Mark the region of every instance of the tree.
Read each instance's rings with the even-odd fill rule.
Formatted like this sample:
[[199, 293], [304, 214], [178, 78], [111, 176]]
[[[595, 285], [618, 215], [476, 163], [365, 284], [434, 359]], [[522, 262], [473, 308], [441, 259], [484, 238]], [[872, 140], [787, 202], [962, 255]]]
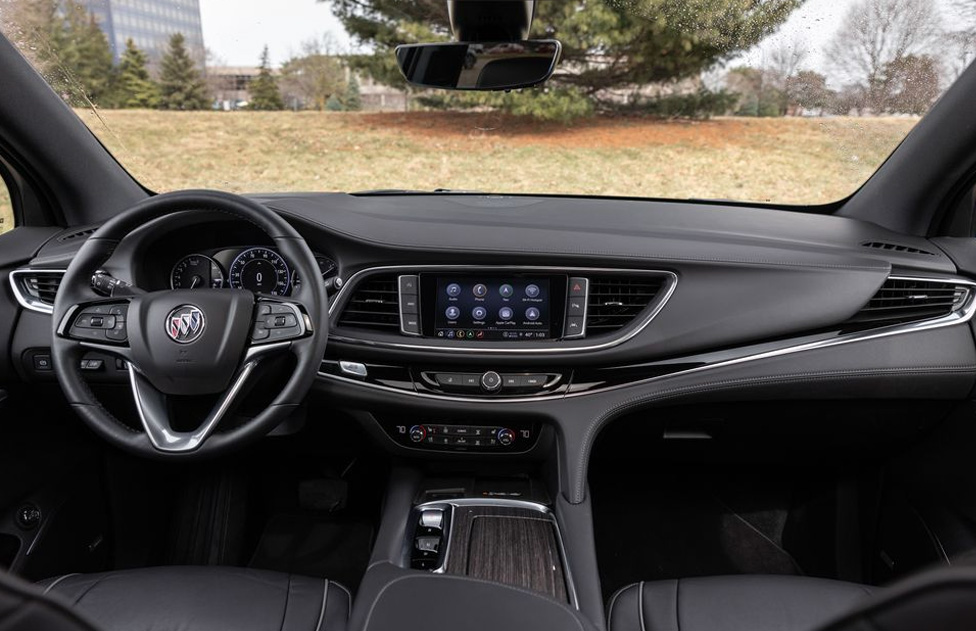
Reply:
[[147, 68], [147, 59], [145, 54], [137, 47], [131, 38], [126, 40], [126, 47], [120, 58], [116, 96], [118, 105], [125, 108], [154, 108], [158, 106], [160, 97], [159, 87], [152, 79]]
[[330, 97], [345, 90], [345, 71], [341, 59], [331, 52], [331, 43], [326, 37], [321, 40], [308, 40], [302, 44], [302, 54], [287, 61], [283, 64], [281, 71], [282, 78], [281, 85], [288, 106], [295, 109], [306, 109], [325, 110]]
[[271, 74], [269, 50], [266, 45], [262, 52], [258, 75], [250, 84], [250, 101], [248, 107], [253, 110], [282, 110], [285, 106], [275, 77]]
[[193, 110], [206, 109], [211, 105], [207, 95], [206, 86], [186, 48], [184, 35], [177, 33], [170, 38], [169, 47], [161, 62], [160, 87], [160, 108], [174, 110]]
[[344, 106], [347, 111], [358, 111], [362, 109], [362, 101], [359, 81], [355, 75], [351, 75], [347, 85], [343, 101]]
[[90, 103], [112, 105], [112, 93], [115, 75], [111, 50], [108, 41], [92, 15], [80, 4], [72, 0], [10, 0], [3, 8], [0, 29], [22, 51], [57, 92], [72, 106], [86, 106]]
[[325, 106], [325, 110], [334, 112], [343, 111], [344, 108], [342, 103], [337, 96], [333, 93], [328, 99]]
[[748, 67], [737, 67], [730, 70], [726, 77], [726, 85], [729, 91], [739, 96], [738, 104], [735, 110], [736, 115], [745, 116], [781, 116], [786, 114], [786, 101], [784, 89], [780, 87], [778, 82], [770, 80], [770, 74], [763, 69]]
[[787, 80], [786, 87], [786, 93], [791, 109], [817, 112], [822, 114], [833, 105], [836, 94], [827, 85], [827, 77], [822, 74], [808, 70], [801, 70]]
[[[779, 26], [804, 0], [577, 0], [573, 2], [537, 2], [532, 36], [557, 38], [563, 43], [562, 63], [551, 84], [557, 88], [570, 88], [600, 102], [606, 107], [614, 107], [615, 101], [607, 95], [607, 90], [651, 83], [671, 82], [696, 75], [716, 62], [730, 59], [738, 53], [755, 45]], [[397, 44], [449, 38], [448, 4], [441, 0], [333, 0], [332, 9], [352, 36], [374, 48], [376, 55], [353, 58], [353, 64], [370, 72], [378, 81], [392, 85], [402, 85], [395, 67], [392, 51]]]
[[890, 93], [885, 77], [886, 66], [909, 56], [929, 53], [940, 44], [941, 20], [932, 0], [860, 0], [848, 10], [844, 24], [827, 47], [827, 55], [843, 79], [860, 85], [865, 89], [866, 106], [876, 112], [886, 111], [889, 105]]
[[940, 84], [940, 70], [938, 62], [930, 56], [921, 56], [909, 55], [888, 63], [884, 71], [886, 87], [890, 95], [889, 110], [893, 112], [920, 115], [925, 114], [941, 93]]

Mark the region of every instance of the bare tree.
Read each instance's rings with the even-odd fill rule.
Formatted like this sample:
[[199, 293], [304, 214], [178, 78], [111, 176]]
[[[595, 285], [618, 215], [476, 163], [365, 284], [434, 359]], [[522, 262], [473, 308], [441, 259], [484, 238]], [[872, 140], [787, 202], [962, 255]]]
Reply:
[[976, 0], [953, 0], [950, 5], [953, 28], [946, 35], [946, 42], [949, 49], [943, 65], [950, 72], [949, 79], [954, 81], [976, 58]]
[[841, 81], [859, 84], [865, 88], [867, 107], [876, 111], [884, 111], [889, 97], [885, 79], [885, 69], [890, 64], [911, 55], [934, 54], [941, 45], [942, 28], [940, 16], [932, 0], [861, 0], [850, 8], [844, 24], [827, 47], [827, 54]]
[[301, 44], [301, 54], [295, 55], [283, 64], [281, 86], [287, 107], [294, 109], [309, 109], [324, 110], [330, 98], [335, 95], [343, 93], [346, 88], [346, 69], [342, 58], [334, 52], [335, 40], [327, 34], [321, 38], [309, 40]]

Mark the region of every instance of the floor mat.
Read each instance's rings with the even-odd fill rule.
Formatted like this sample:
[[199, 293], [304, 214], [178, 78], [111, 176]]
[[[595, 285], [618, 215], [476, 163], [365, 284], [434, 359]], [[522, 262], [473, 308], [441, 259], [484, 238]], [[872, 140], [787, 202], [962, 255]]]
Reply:
[[326, 578], [340, 583], [354, 592], [368, 564], [373, 538], [373, 528], [369, 523], [322, 521], [300, 514], [278, 514], [269, 520], [248, 567]]
[[729, 480], [707, 479], [662, 475], [655, 482], [640, 489], [630, 488], [628, 495], [594, 493], [595, 527], [603, 586], [607, 596], [619, 588], [639, 580], [659, 580], [684, 577], [750, 573], [773, 574], [802, 574], [799, 565], [782, 544], [789, 514], [790, 489], [766, 482], [761, 493], [758, 485], [729, 484]]

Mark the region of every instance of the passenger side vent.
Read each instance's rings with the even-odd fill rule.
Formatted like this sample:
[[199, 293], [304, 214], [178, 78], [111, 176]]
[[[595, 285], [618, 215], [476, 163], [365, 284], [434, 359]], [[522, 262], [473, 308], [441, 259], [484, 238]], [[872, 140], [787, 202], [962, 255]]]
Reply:
[[967, 287], [946, 282], [889, 278], [866, 306], [848, 321], [853, 324], [896, 324], [924, 320], [946, 316], [962, 307], [966, 302], [970, 291]]
[[19, 302], [24, 306], [39, 312], [52, 313], [56, 295], [64, 274], [62, 271], [16, 270], [11, 273], [12, 283]]
[[650, 276], [591, 276], [589, 286], [589, 295], [587, 307], [586, 332], [587, 338], [613, 333], [628, 325], [644, 311], [659, 293], [664, 283], [663, 279]]
[[885, 242], [865, 242], [860, 245], [868, 248], [899, 252], [902, 253], [932, 256], [936, 256], [936, 254], [932, 252], [912, 247]]
[[360, 282], [355, 288], [351, 297], [345, 306], [338, 321], [338, 326], [385, 331], [399, 332], [400, 326], [399, 303], [397, 281], [397, 275], [385, 274], [370, 277]]

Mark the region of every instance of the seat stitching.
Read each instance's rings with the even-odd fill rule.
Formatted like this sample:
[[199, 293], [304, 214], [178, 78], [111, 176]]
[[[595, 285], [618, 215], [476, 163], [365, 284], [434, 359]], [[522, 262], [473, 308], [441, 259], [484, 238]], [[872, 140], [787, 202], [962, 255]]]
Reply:
[[330, 581], [327, 579], [325, 579], [325, 585], [323, 593], [322, 603], [320, 613], [315, 629], [315, 631], [320, 631], [322, 624], [324, 620], [327, 606]]
[[64, 580], [76, 576], [80, 576], [80, 573], [72, 573], [61, 576], [44, 589], [43, 594], [47, 594]]
[[608, 629], [612, 631], [612, 617], [614, 610], [615, 605], [620, 595], [634, 588], [636, 585], [631, 585], [620, 589], [612, 596], [608, 608], [608, 618], [607, 625]]
[[287, 579], [286, 594], [279, 631], [284, 631], [284, 624], [286, 620], [287, 616], [287, 612], [288, 604], [290, 598], [292, 575], [288, 573]]
[[675, 631], [680, 631], [680, 614], [679, 610], [680, 604], [680, 584], [681, 580], [679, 579], [675, 581]]
[[79, 605], [83, 599], [109, 575], [102, 575], [95, 580], [76, 600], [75, 598], [74, 604]]
[[639, 617], [640, 627], [641, 631], [646, 631], [644, 617], [644, 607], [643, 603], [644, 587], [644, 581], [640, 581], [638, 588], [638, 601]]

